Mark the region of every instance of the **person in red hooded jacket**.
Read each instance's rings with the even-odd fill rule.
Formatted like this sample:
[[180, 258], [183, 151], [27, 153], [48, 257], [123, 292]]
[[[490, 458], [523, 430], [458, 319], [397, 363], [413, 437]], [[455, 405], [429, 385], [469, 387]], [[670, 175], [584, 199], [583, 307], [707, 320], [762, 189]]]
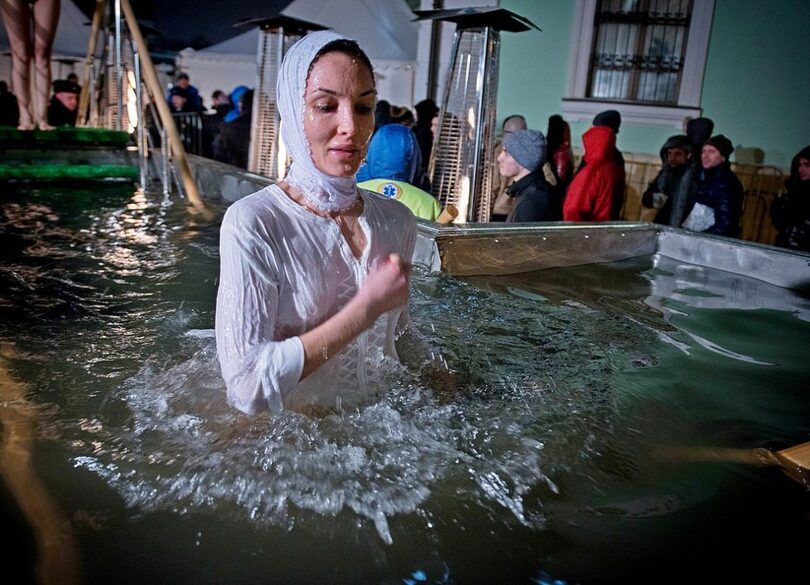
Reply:
[[624, 172], [616, 164], [614, 155], [616, 136], [615, 132], [608, 126], [593, 126], [583, 136], [584, 153], [583, 158], [586, 164], [575, 174], [569, 186], [564, 202], [562, 218], [566, 221], [608, 221], [618, 218], [619, 207], [615, 200], [615, 193], [619, 192], [624, 182]]

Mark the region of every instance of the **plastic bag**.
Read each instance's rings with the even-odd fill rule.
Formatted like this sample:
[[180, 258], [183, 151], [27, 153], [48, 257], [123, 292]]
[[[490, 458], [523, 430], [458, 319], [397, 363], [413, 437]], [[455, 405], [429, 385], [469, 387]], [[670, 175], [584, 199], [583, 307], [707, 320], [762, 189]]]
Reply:
[[712, 208], [699, 203], [696, 203], [686, 220], [683, 224], [683, 228], [699, 232], [709, 229], [715, 222], [714, 210]]

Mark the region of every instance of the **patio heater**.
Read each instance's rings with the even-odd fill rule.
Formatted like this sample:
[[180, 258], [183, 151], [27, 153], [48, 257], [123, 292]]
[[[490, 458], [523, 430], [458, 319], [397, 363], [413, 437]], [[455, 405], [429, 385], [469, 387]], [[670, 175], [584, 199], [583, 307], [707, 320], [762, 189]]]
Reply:
[[432, 20], [452, 22], [456, 24], [451, 60], [440, 108], [438, 131], [428, 167], [432, 193], [443, 206], [453, 203], [460, 212], [454, 223], [488, 222], [490, 214], [490, 195], [492, 179], [500, 41], [500, 31], [519, 32], [539, 28], [527, 19], [508, 10], [495, 7], [470, 7], [458, 9], [413, 11], [418, 20]]
[[254, 90], [248, 170], [255, 173], [275, 179], [285, 176], [287, 164], [287, 155], [280, 137], [280, 119], [276, 102], [276, 84], [283, 57], [291, 46], [310, 31], [323, 30], [328, 28], [317, 24], [282, 15], [268, 17], [250, 18], [239, 21], [235, 26], [253, 25], [260, 28], [257, 55], [257, 82]]

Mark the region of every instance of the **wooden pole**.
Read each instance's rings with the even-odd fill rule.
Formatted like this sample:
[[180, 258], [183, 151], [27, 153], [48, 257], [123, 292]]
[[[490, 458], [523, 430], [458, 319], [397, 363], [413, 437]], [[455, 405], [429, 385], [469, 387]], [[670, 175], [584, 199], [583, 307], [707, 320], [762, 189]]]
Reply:
[[[26, 400], [27, 389], [12, 376], [6, 364], [6, 357], [13, 357], [13, 346], [2, 342], [0, 350], [0, 426], [3, 430], [3, 439], [0, 443], [0, 477], [20, 510], [27, 520], [36, 543], [36, 582], [40, 585], [78, 585], [83, 582], [80, 550], [70, 528], [70, 519], [65, 517], [44, 483], [36, 473], [36, 467], [32, 462], [32, 453], [36, 445], [37, 408]], [[3, 575], [9, 568], [4, 567]]]
[[81, 89], [79, 100], [77, 126], [82, 126], [87, 123], [87, 119], [90, 91], [89, 85], [90, 81], [90, 72], [94, 65], [97, 42], [103, 16], [105, 0], [96, 0], [96, 5], [92, 21], [90, 37], [89, 38]]
[[162, 123], [166, 131], [187, 196], [196, 211], [205, 213], [206, 209], [201, 199], [189, 165], [185, 150], [165, 98], [145, 41], [141, 33], [129, 0], [121, 0], [121, 6], [131, 34], [140, 56], [142, 67], [142, 73], [148, 89], [152, 96]]
[[677, 461], [702, 462], [713, 462], [717, 461], [765, 466], [779, 467], [791, 477], [806, 486], [810, 485], [810, 441], [775, 452], [764, 448], [749, 449], [729, 448], [719, 448], [687, 446], [677, 446], [657, 447], [653, 448], [653, 452], [656, 456], [666, 459]]
[[444, 225], [451, 224], [458, 215], [458, 210], [454, 204], [448, 204], [441, 212], [437, 218], [436, 223]]

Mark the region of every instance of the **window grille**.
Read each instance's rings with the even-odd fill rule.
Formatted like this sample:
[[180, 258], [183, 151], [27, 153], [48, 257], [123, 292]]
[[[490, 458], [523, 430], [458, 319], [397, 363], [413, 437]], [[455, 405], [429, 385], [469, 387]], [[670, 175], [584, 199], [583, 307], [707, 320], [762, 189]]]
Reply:
[[661, 105], [677, 105], [692, 10], [692, 0], [598, 0], [594, 24], [595, 30], [588, 84], [588, 97], [609, 100], [649, 103]]

